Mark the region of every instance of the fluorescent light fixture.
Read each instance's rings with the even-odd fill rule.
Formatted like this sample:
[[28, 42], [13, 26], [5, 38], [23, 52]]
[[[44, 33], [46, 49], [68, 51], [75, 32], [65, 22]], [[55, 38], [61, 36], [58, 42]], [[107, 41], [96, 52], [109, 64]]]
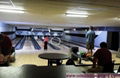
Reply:
[[112, 18], [115, 20], [120, 21], [120, 17], [114, 17], [116, 18]]
[[2, 6], [4, 5], [0, 6], [0, 12], [4, 12], [15, 13], [24, 13], [24, 11], [25, 9], [21, 7], [17, 7], [9, 6]]
[[66, 14], [66, 16], [73, 17], [88, 17], [88, 15], [81, 15], [83, 14], [79, 15], [71, 14]]
[[1, 5], [0, 8], [1, 9], [8, 9], [11, 10], [9, 9], [18, 10], [26, 10], [22, 7], [18, 7], [8, 6]]
[[86, 11], [78, 11], [72, 10], [68, 10], [65, 14], [66, 16], [73, 17], [88, 17], [89, 13]]
[[0, 12], [4, 12], [15, 13], [24, 13], [24, 11], [18, 10], [8, 10], [0, 9]]
[[74, 11], [73, 10], [65, 12], [68, 14], [83, 14], [88, 15], [90, 14], [86, 11]]
[[0, 4], [10, 4], [10, 2], [2, 1], [0, 1]]

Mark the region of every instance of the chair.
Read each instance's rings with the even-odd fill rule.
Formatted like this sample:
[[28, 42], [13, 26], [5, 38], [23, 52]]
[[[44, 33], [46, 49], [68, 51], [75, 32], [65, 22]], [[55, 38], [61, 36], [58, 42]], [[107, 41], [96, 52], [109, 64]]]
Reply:
[[77, 47], [72, 47], [71, 50], [72, 53], [71, 58], [76, 61], [78, 60], [78, 57], [76, 56], [78, 51], [79, 51], [79, 48]]
[[64, 61], [60, 60], [48, 60], [50, 61], [50, 65], [55, 64], [58, 66], [58, 65], [62, 65], [62, 62]]
[[66, 63], [66, 65], [75, 65], [75, 64], [73, 60], [74, 59], [68, 59]]

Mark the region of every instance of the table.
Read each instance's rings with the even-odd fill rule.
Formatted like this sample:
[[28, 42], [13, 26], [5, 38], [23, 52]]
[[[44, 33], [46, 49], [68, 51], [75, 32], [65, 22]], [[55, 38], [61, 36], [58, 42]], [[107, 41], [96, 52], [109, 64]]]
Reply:
[[[74, 67], [76, 66], [68, 66], [62, 65], [60, 66], [29, 66], [13, 67], [0, 67], [0, 78], [94, 78], [95, 75], [98, 76], [95, 74], [96, 75], [87, 73], [86, 74], [82, 72], [87, 70], [86, 69], [84, 66]], [[104, 77], [100, 77], [102, 76], [102, 73], [99, 77], [101, 78], [105, 78], [104, 76], [106, 75], [104, 73], [103, 76]], [[116, 78], [119, 78], [120, 77], [120, 74], [116, 74], [114, 75], [119, 75], [119, 77]], [[76, 76], [80, 76], [79, 77], [75, 77]], [[107, 76], [106, 78], [109, 78]], [[73, 76], [74, 76], [74, 77], [70, 77]], [[82, 77], [85, 76], [87, 77]], [[107, 75], [108, 76], [108, 73]]]
[[43, 59], [47, 59], [48, 61], [48, 66], [52, 66], [52, 61], [56, 60], [57, 61], [64, 60], [65, 59], [69, 59], [71, 57], [69, 56], [64, 54], [58, 53], [42, 53], [44, 54], [39, 54], [39, 56], [38, 57]]

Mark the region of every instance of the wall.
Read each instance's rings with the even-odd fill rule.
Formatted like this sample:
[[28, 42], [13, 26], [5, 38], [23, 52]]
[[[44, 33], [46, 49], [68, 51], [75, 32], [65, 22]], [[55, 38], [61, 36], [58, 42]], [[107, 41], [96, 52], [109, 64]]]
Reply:
[[[96, 31], [96, 34], [98, 35], [95, 39], [95, 45], [99, 47], [101, 46], [99, 46], [101, 42], [107, 42], [107, 31], [100, 31]], [[100, 33], [97, 34], [97, 32], [98, 32]]]
[[[86, 44], [86, 39], [85, 34], [88, 32], [86, 31], [72, 31], [65, 33], [65, 34], [62, 38], [67, 41], [72, 41], [76, 43], [80, 43], [81, 45], [81, 43]], [[104, 41], [105, 42], [107, 42], [107, 31], [95, 31], [95, 32], [97, 36], [95, 39], [95, 46], [98, 47], [99, 47], [99, 44]], [[77, 33], [77, 37], [76, 35]]]
[[16, 38], [15, 31], [15, 27], [11, 26], [8, 25], [0, 22], [0, 32], [8, 34], [8, 35], [10, 38], [11, 39], [15, 39]]
[[109, 31], [108, 34], [107, 43], [108, 41], [108, 47], [113, 50], [116, 50], [117, 51], [120, 46], [120, 32], [118, 31]]
[[86, 31], [68, 31], [70, 32], [65, 32], [63, 37], [62, 38], [67, 41], [71, 41], [79, 43], [86, 43], [86, 40], [85, 35]]
[[0, 23], [0, 32], [8, 32], [15, 31], [15, 28], [12, 26], [6, 25], [8, 24]]

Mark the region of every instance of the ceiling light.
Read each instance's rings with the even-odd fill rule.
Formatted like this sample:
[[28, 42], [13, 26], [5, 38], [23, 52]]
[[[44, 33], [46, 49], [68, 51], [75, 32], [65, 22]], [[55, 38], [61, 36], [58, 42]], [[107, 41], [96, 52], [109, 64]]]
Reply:
[[70, 14], [66, 14], [66, 16], [73, 17], [88, 17], [88, 15], [80, 15]]
[[65, 14], [66, 16], [75, 17], [88, 17], [89, 13], [86, 11], [80, 11], [72, 10], [68, 10]]
[[120, 17], [115, 17], [114, 20], [120, 21]]
[[88, 15], [90, 14], [86, 11], [74, 11], [73, 10], [65, 12], [68, 14], [83, 14]]
[[20, 10], [26, 10], [22, 7], [17, 7], [9, 6], [5, 6], [1, 5], [0, 8], [1, 9], [7, 9]]
[[0, 12], [4, 12], [17, 13], [24, 13], [24, 11], [25, 9], [21, 7], [17, 7], [9, 6], [0, 6]]
[[0, 1], [0, 4], [10, 4], [10, 2], [2, 1]]
[[24, 11], [18, 10], [8, 10], [0, 9], [0, 12], [4, 12], [15, 13], [24, 13]]

